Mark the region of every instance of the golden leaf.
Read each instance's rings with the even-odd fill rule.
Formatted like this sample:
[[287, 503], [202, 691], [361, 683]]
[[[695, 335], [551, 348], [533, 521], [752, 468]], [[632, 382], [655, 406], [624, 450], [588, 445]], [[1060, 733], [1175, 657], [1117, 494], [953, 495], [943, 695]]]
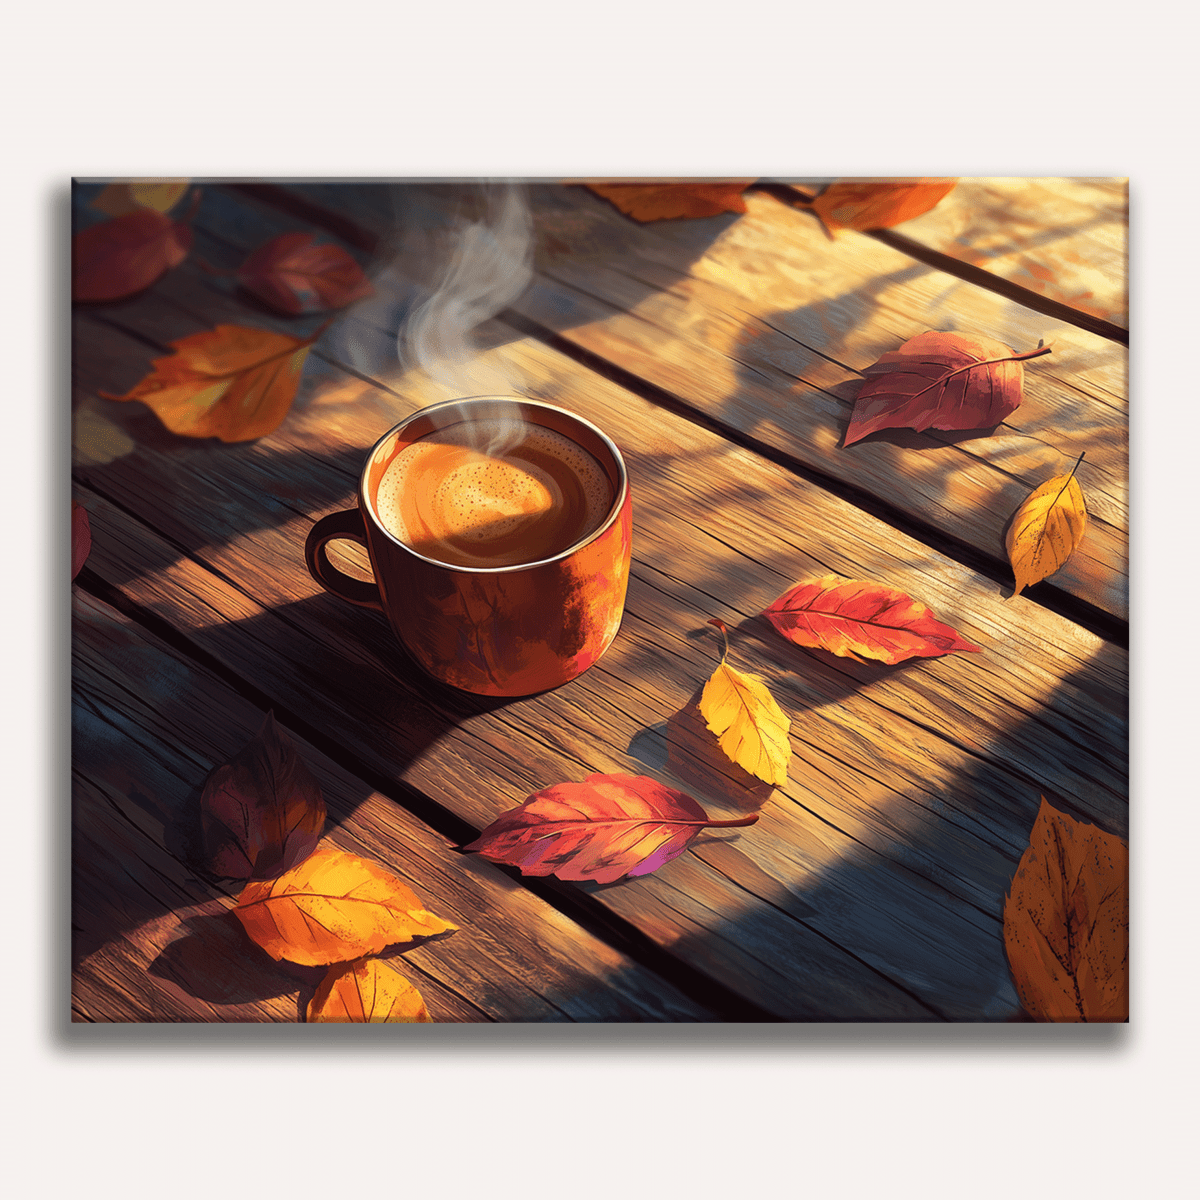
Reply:
[[428, 1022], [432, 1020], [420, 994], [414, 986], [396, 971], [373, 957], [331, 967], [308, 1006], [306, 1018], [309, 1023], [332, 1022], [366, 1023]]
[[91, 207], [114, 217], [124, 215], [140, 208], [150, 208], [166, 213], [182, 199], [187, 190], [190, 181], [186, 179], [176, 180], [142, 180], [108, 184], [91, 203]]
[[1029, 845], [1019, 861], [1003, 911], [1004, 943], [1016, 989], [1028, 1014], [1041, 1021], [1125, 1021], [1128, 1017], [1128, 849], [1121, 839], [1054, 809], [1043, 799], [1031, 832]]
[[1014, 596], [1019, 594], [1023, 588], [1037, 583], [1056, 571], [1079, 545], [1086, 531], [1087, 515], [1082, 489], [1074, 475], [1078, 462], [1069, 474], [1056, 476], [1042, 484], [1031, 493], [1014, 514], [1006, 536], [1006, 544], [1016, 583]]
[[139, 400], [148, 405], [171, 432], [192, 437], [216, 437], [225, 442], [245, 441], [271, 433], [282, 421], [291, 407], [307, 353], [326, 326], [306, 340], [266, 330], [233, 325], [221, 325], [171, 342], [174, 354], [153, 360], [154, 370], [123, 396], [100, 392], [102, 398], [120, 401]]
[[[754, 776], [776, 786], [786, 783], [791, 750], [788, 734], [790, 722], [771, 695], [761, 677], [739, 671], [727, 665], [724, 657], [704, 687], [698, 706], [709, 730], [718, 736], [720, 748], [730, 760]], [[714, 620], [715, 624], [725, 633], [725, 625]]]
[[235, 912], [251, 938], [273, 957], [309, 966], [345, 962], [382, 951], [386, 946], [459, 928], [426, 910], [417, 895], [397, 877], [374, 864], [329, 845], [319, 847], [299, 865], [270, 882], [252, 882], [241, 892]]

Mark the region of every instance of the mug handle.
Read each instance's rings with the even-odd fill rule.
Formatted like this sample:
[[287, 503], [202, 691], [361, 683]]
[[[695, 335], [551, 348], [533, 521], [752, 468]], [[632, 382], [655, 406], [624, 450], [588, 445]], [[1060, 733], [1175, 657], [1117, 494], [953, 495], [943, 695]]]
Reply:
[[377, 584], [356, 579], [339, 570], [330, 562], [325, 547], [330, 540], [347, 539], [366, 547], [365, 527], [361, 511], [356, 508], [330, 514], [320, 519], [309, 532], [305, 546], [306, 564], [313, 578], [332, 594], [352, 604], [383, 611], [382, 597]]

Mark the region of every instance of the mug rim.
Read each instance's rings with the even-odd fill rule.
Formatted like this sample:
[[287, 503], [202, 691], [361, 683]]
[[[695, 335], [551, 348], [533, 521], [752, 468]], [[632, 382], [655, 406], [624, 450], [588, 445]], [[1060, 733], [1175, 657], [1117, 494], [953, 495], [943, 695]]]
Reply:
[[[547, 402], [518, 395], [486, 394], [440, 401], [417, 410], [385, 432], [368, 451], [359, 477], [358, 488], [359, 504], [371, 521], [375, 529], [396, 546], [422, 562], [448, 571], [487, 575], [508, 574], [544, 566], [563, 561], [607, 532], [621, 515], [629, 489], [627, 466], [619, 449], [608, 435], [592, 422], [578, 414]], [[559, 414], [585, 427], [597, 437], [610, 454], [616, 466], [620, 482], [613, 503], [604, 520], [587, 535], [553, 556], [532, 561], [492, 567], [458, 565], [431, 558], [419, 552], [393, 534], [380, 520], [367, 494], [367, 476], [375, 456], [385, 444], [415, 421], [439, 410], [482, 401], [510, 401]]]

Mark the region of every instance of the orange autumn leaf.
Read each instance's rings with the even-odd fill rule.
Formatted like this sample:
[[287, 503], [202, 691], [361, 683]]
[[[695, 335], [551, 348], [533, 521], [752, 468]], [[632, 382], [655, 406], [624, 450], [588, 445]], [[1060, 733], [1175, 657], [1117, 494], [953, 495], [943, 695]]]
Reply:
[[620, 211], [642, 222], [664, 219], [708, 217], [725, 212], [744, 213], [747, 207], [741, 193], [755, 180], [746, 179], [703, 184], [682, 183], [634, 184], [586, 184], [590, 190], [613, 203]]
[[380, 952], [387, 946], [459, 928], [426, 910], [418, 896], [399, 878], [375, 864], [327, 844], [319, 847], [297, 866], [272, 881], [252, 882], [241, 893], [234, 911], [250, 937], [273, 957], [308, 966], [344, 962]]
[[325, 327], [308, 339], [299, 339], [275, 332], [235, 325], [222, 325], [169, 343], [175, 353], [153, 361], [154, 370], [124, 396], [100, 392], [105, 399], [120, 401], [140, 400], [149, 406], [170, 431], [188, 437], [216, 437], [225, 442], [247, 441], [271, 433], [283, 420], [291, 406], [307, 354]]
[[306, 1020], [311, 1023], [424, 1023], [432, 1020], [420, 994], [412, 984], [397, 972], [377, 959], [369, 958], [332, 966], [307, 1007]]
[[1026, 1011], [1037, 1020], [1063, 1022], [1114, 1022], [1128, 1019], [1128, 849], [1122, 840], [1051, 807], [1043, 796], [1026, 851], [1022, 855], [1004, 905], [1004, 943], [1016, 989]]
[[809, 205], [832, 235], [839, 229], [867, 230], [892, 227], [929, 211], [955, 186], [956, 179], [927, 179], [923, 178], [868, 182], [837, 181], [828, 186]]

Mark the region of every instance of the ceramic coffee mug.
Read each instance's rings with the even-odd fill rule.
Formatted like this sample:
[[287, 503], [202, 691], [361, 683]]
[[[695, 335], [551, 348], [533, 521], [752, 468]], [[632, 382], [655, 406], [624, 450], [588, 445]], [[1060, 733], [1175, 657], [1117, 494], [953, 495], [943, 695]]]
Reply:
[[[631, 557], [631, 499], [626, 468], [617, 447], [597, 427], [564, 409], [524, 398], [487, 396], [447, 402], [421, 410], [385, 434], [368, 454], [358, 487], [358, 508], [328, 515], [315, 524], [305, 543], [306, 562], [313, 577], [327, 590], [350, 603], [381, 610], [410, 656], [435, 679], [471, 693], [495, 696], [519, 696], [545, 691], [577, 677], [600, 658], [616, 636], [622, 617]], [[425, 556], [392, 532], [379, 517], [379, 487], [387, 468], [405, 447], [445, 427], [467, 421], [491, 421], [514, 414], [523, 422], [568, 438], [601, 465], [613, 498], [594, 526], [560, 552], [538, 560], [503, 566], [461, 566]], [[328, 541], [347, 538], [367, 548], [375, 583], [355, 579], [333, 566], [325, 550]]]

